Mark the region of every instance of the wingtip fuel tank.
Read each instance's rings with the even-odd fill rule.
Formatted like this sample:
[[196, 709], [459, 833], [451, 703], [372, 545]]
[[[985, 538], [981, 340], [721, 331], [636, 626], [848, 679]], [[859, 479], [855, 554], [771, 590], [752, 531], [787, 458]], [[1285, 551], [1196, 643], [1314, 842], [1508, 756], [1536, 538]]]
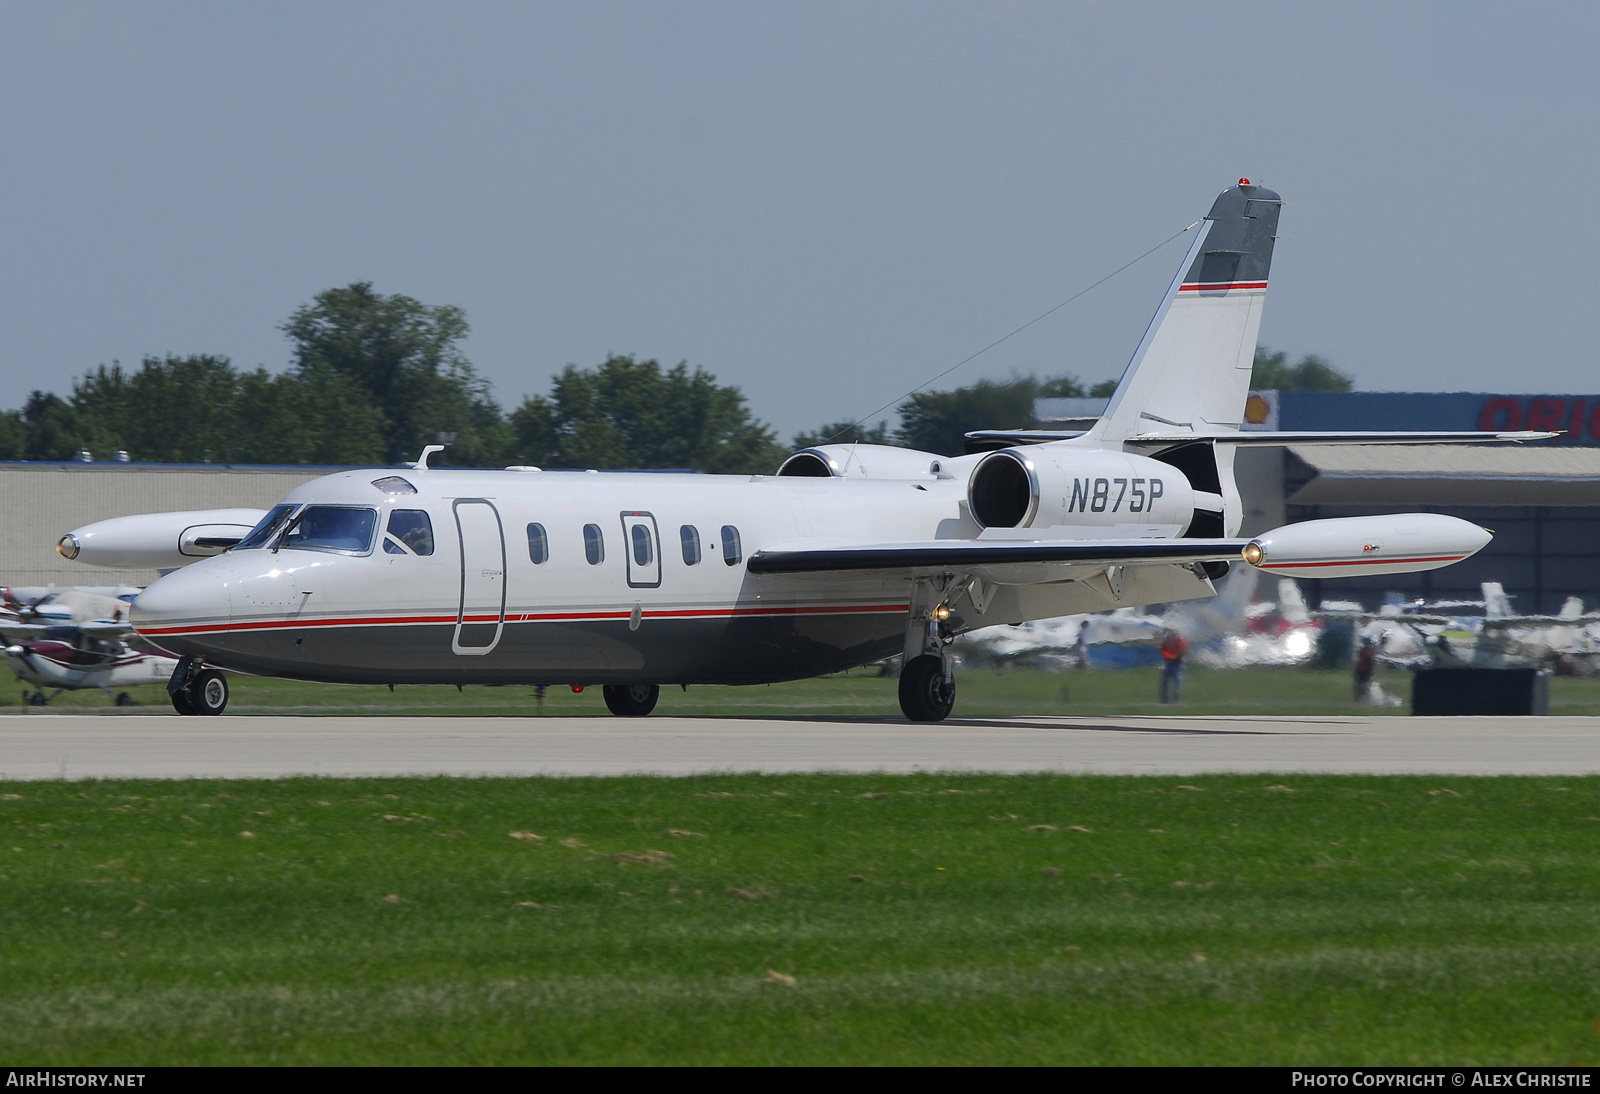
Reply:
[[1417, 513], [1313, 520], [1277, 528], [1253, 538], [1242, 551], [1245, 561], [1263, 570], [1287, 576], [1305, 578], [1336, 578], [1375, 574], [1398, 574], [1436, 569], [1461, 561], [1484, 547], [1493, 536], [1488, 530], [1462, 519], [1445, 515]]

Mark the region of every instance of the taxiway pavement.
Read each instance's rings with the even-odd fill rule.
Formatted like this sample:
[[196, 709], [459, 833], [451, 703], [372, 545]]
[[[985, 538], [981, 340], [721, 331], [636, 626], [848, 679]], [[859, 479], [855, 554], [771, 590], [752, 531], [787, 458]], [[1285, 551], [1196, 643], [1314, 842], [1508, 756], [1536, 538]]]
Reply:
[[1569, 775], [1600, 773], [1600, 718], [1230, 717], [1055, 717], [957, 718], [932, 727], [895, 720], [748, 718], [579, 718], [230, 716], [216, 717], [28, 712], [0, 717], [0, 779], [446, 775], [463, 776], [686, 774], [717, 772], [1040, 772], [1186, 775], [1239, 772], [1495, 775]]

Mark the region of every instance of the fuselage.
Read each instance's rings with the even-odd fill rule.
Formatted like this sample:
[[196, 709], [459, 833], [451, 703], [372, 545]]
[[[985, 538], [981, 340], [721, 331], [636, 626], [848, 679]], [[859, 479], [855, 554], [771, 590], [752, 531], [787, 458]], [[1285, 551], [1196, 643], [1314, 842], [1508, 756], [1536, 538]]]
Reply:
[[[903, 574], [756, 575], [743, 565], [755, 551], [783, 547], [979, 537], [966, 501], [968, 461], [951, 461], [948, 473], [892, 480], [530, 471], [364, 470], [323, 477], [292, 491], [276, 509], [280, 531], [159, 579], [135, 600], [131, 619], [142, 636], [174, 653], [249, 673], [349, 683], [754, 683], [823, 674], [899, 653], [904, 641], [911, 586]], [[1114, 606], [1080, 582], [1001, 589], [984, 607], [953, 621], [962, 629]], [[1126, 593], [1124, 604], [1210, 595], [1209, 585], [1180, 567], [1150, 567]]]

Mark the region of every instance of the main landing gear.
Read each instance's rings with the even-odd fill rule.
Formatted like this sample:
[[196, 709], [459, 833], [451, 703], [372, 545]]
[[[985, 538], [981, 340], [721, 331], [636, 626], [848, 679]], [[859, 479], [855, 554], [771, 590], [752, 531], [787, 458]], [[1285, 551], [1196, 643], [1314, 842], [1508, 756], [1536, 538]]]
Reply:
[[168, 690], [174, 709], [181, 715], [220, 715], [226, 708], [229, 697], [229, 686], [223, 674], [217, 670], [203, 668], [199, 662], [185, 658], [174, 671]]
[[961, 589], [956, 581], [946, 581], [942, 588], [929, 579], [919, 579], [914, 584], [909, 611], [899, 689], [899, 700], [903, 713], [911, 722], [936, 723], [948, 717], [954, 707], [955, 691], [951, 658], [947, 647], [954, 638], [946, 621], [951, 617], [948, 600]]
[[615, 715], [623, 717], [643, 717], [649, 715], [655, 707], [659, 699], [660, 689], [657, 684], [631, 684], [627, 685], [606, 685], [601, 689], [606, 706]]

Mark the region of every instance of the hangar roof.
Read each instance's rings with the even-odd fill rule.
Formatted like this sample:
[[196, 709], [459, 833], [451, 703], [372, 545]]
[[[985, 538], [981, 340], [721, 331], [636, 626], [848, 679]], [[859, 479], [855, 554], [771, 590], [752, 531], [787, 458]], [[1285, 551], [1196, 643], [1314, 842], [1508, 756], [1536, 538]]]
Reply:
[[1359, 446], [1301, 445], [1289, 447], [1285, 478], [1287, 501], [1293, 505], [1322, 504], [1518, 506], [1600, 506], [1600, 447], [1542, 445], [1385, 445]]

